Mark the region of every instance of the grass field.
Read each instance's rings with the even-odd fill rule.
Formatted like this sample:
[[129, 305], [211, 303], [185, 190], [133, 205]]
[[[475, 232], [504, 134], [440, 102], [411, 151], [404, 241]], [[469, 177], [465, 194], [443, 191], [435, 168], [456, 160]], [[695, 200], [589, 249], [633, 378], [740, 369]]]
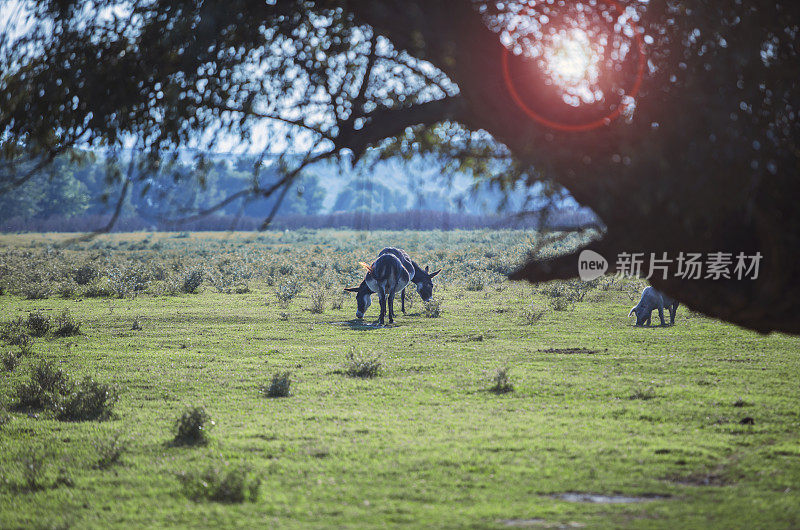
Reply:
[[[0, 366], [0, 528], [263, 527], [297, 528], [401, 526], [455, 528], [552, 527], [797, 528], [800, 524], [800, 339], [781, 335], [762, 336], [679, 309], [675, 327], [634, 328], [627, 315], [643, 282], [602, 280], [588, 289], [574, 283], [533, 286], [506, 282], [501, 275], [524, 257], [532, 235], [518, 232], [372, 233], [305, 231], [257, 234], [121, 234], [59, 247], [69, 235], [0, 235], [4, 340], [49, 329], [27, 349], [7, 343], [1, 349], [10, 366]], [[375, 302], [363, 323], [354, 319], [355, 299], [341, 295], [341, 288], [359, 281], [358, 261], [373, 257], [386, 243], [404, 247], [424, 265], [443, 269], [434, 292], [438, 307], [417, 300], [395, 325], [381, 328], [368, 325], [378, 315]], [[120, 396], [105, 421], [64, 421], [66, 396], [40, 407], [20, 407], [20, 390], [44, 359], [80, 382], [86, 375], [116, 388]], [[175, 421], [189, 408], [202, 406], [214, 423], [204, 444], [175, 443]], [[290, 396], [270, 398], [263, 394], [275, 375], [290, 371]], [[78, 335], [56, 336], [56, 321], [65, 309], [81, 327]], [[585, 499], [564, 494], [624, 496], [619, 503], [577, 502]]]

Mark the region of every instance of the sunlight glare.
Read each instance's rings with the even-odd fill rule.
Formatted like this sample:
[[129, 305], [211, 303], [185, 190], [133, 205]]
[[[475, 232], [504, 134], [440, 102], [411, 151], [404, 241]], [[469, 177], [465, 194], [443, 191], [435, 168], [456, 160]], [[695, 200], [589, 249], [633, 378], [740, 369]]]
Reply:
[[575, 29], [565, 33], [561, 33], [554, 36], [550, 45], [545, 49], [544, 58], [547, 72], [556, 84], [562, 88], [565, 92], [578, 97], [585, 102], [591, 102], [594, 97], [589, 87], [597, 81], [599, 75], [598, 66], [600, 59], [599, 53], [594, 49], [586, 32], [579, 29]]

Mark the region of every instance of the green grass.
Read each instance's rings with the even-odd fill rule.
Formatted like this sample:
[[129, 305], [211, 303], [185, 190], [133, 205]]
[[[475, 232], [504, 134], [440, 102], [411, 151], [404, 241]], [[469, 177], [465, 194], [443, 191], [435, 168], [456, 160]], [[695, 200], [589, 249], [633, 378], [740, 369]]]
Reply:
[[[168, 527], [504, 527], [507, 520], [541, 520], [540, 525], [578, 523], [591, 527], [752, 528], [800, 526], [800, 339], [779, 335], [762, 336], [679, 309], [675, 327], [634, 328], [626, 316], [633, 303], [625, 290], [594, 290], [568, 311], [547, 310], [533, 324], [524, 317], [531, 307], [548, 308], [548, 296], [531, 286], [488, 278], [483, 291], [468, 290], [471, 258], [481, 263], [487, 232], [456, 234], [449, 254], [436, 261], [436, 235], [407, 232], [397, 235], [410, 252], [426, 255], [426, 263], [447, 265], [435, 296], [442, 300], [439, 318], [427, 318], [419, 298], [405, 317], [397, 310], [396, 325], [378, 329], [354, 320], [355, 298], [346, 298], [341, 309], [331, 309], [333, 294], [321, 314], [309, 312], [314, 291], [306, 288], [286, 304], [258, 274], [249, 281], [249, 293], [224, 294], [203, 283], [197, 294], [159, 296], [150, 292], [127, 298], [50, 298], [31, 301], [16, 295], [0, 296], [3, 319], [9, 321], [38, 310], [54, 319], [66, 309], [80, 324], [80, 335], [40, 337], [14, 370], [0, 373], [0, 528], [59, 527], [93, 528]], [[12, 409], [15, 391], [42, 359], [50, 360], [79, 382], [85, 375], [121, 390], [111, 420], [65, 423], [44, 412], [34, 416]], [[302, 254], [322, 239], [341, 240], [348, 253], [367, 256], [382, 248], [372, 235], [362, 242], [351, 233], [311, 233], [288, 247], [296, 276], [302, 274]], [[202, 405], [215, 423], [206, 445], [173, 445], [175, 421], [186, 409]], [[246, 502], [225, 502], [238, 496], [186, 490], [187, 475], [197, 489], [209, 472], [227, 485], [261, 484]], [[634, 504], [571, 503], [556, 497], [566, 492], [665, 497]], [[380, 372], [373, 378], [350, 377], [345, 373], [351, 348], [381, 359]], [[277, 373], [291, 372], [291, 397], [266, 400], [260, 390]], [[97, 465], [111, 439], [125, 447], [113, 465]], [[513, 392], [490, 392], [499, 367], [507, 368]], [[188, 253], [205, 248], [211, 236], [178, 239]], [[21, 466], [43, 465], [31, 488]], [[501, 256], [515, 248], [511, 236], [493, 250]], [[357, 264], [337, 277], [344, 286], [358, 273]], [[27, 245], [23, 236], [5, 236], [4, 245]], [[369, 322], [377, 317], [377, 299], [368, 311]], [[120, 247], [129, 235], [105, 239]], [[88, 244], [74, 253], [95, 253]]]

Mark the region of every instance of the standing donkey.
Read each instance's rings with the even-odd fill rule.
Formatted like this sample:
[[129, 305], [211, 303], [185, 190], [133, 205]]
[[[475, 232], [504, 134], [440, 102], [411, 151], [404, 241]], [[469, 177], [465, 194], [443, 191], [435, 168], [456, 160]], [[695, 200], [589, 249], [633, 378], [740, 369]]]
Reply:
[[[414, 283], [419, 294], [423, 301], [428, 301], [432, 297], [433, 287], [433, 283], [432, 278], [441, 272], [441, 268], [430, 275], [428, 266], [423, 269], [414, 261], [412, 260], [406, 252], [401, 249], [390, 247], [386, 247], [379, 253], [379, 257], [386, 255], [391, 255], [397, 257], [400, 261], [403, 267], [409, 272], [410, 282]], [[359, 287], [344, 288], [346, 292], [352, 292], [356, 293], [357, 305], [356, 318], [362, 318], [371, 303], [371, 295], [376, 291], [370, 288], [366, 281], [362, 281]], [[405, 314], [404, 301], [405, 287], [401, 291], [401, 310]]]
[[381, 254], [371, 266], [363, 262], [359, 263], [367, 270], [367, 275], [358, 288], [349, 288], [345, 291], [357, 292], [357, 318], [362, 318], [371, 301], [371, 293], [378, 293], [381, 308], [378, 323], [383, 326], [387, 310], [387, 298], [388, 306], [389, 323], [394, 323], [394, 313], [393, 304], [396, 293], [404, 289], [411, 282], [411, 272], [406, 268], [398, 257], [393, 254]]
[[[427, 265], [423, 270], [420, 265], [413, 261], [404, 250], [392, 247], [385, 247], [379, 254], [379, 256], [386, 254], [393, 254], [399, 258], [405, 268], [411, 271], [411, 280], [416, 286], [417, 291], [424, 302], [426, 302], [431, 299], [433, 292], [433, 277], [440, 273], [442, 269], [440, 269], [431, 274], [428, 273], [429, 269]], [[401, 295], [401, 310], [405, 315], [405, 309], [404, 305], [405, 297], [405, 289], [403, 289]]]

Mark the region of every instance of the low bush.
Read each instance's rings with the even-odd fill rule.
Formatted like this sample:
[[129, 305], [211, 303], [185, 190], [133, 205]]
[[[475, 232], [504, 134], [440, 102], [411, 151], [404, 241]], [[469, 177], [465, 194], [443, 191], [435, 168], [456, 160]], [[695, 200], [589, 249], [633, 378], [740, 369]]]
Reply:
[[545, 314], [546, 310], [542, 309], [538, 309], [532, 304], [523, 310], [521, 314], [522, 319], [522, 323], [526, 325], [533, 325], [539, 322]]
[[290, 396], [291, 376], [291, 372], [280, 372], [273, 375], [270, 384], [261, 387], [261, 394], [269, 398], [286, 397]]
[[508, 367], [499, 367], [492, 376], [490, 381], [492, 384], [488, 390], [493, 393], [500, 394], [508, 393], [513, 391], [513, 386], [510, 380]]
[[432, 298], [424, 303], [423, 313], [426, 317], [431, 318], [439, 318], [442, 313], [441, 300], [436, 298]]
[[37, 300], [46, 299], [50, 297], [52, 293], [51, 285], [44, 283], [36, 283], [26, 283], [20, 290], [20, 294], [28, 300]]
[[185, 294], [195, 294], [203, 282], [204, 276], [202, 269], [194, 269], [185, 274], [181, 287], [181, 291]]
[[65, 309], [61, 314], [54, 319], [53, 334], [58, 337], [63, 337], [72, 336], [80, 334], [80, 328], [81, 324], [71, 315], [69, 311]]
[[195, 501], [207, 500], [226, 503], [242, 503], [246, 501], [252, 502], [257, 500], [261, 482], [260, 478], [256, 477], [249, 468], [242, 466], [220, 468], [212, 467], [200, 472], [195, 471], [180, 473], [178, 478], [182, 485], [186, 496]]
[[483, 278], [475, 274], [473, 274], [467, 278], [467, 281], [465, 287], [467, 291], [482, 291], [485, 287], [485, 282]]
[[18, 463], [21, 469], [22, 479], [21, 490], [29, 492], [38, 491], [45, 488], [44, 482], [46, 477], [49, 464], [46, 454], [40, 449], [33, 446], [27, 446], [23, 454], [19, 456]]
[[56, 418], [62, 421], [78, 421], [105, 420], [112, 416], [113, 408], [118, 400], [118, 391], [112, 386], [96, 382], [89, 376], [77, 384], [71, 382], [69, 376], [62, 370], [49, 363], [42, 361], [32, 372], [30, 381], [17, 386], [15, 408], [23, 410], [42, 410], [52, 412]]
[[322, 289], [314, 291], [311, 295], [311, 304], [309, 308], [309, 311], [314, 314], [320, 314], [324, 313], [325, 307], [326, 293]]
[[19, 386], [16, 391], [16, 408], [24, 410], [35, 410], [56, 409], [62, 396], [67, 394], [71, 388], [68, 375], [60, 369], [49, 363], [42, 361], [32, 372], [30, 381]]
[[0, 338], [10, 345], [19, 346], [22, 348], [30, 349], [33, 343], [33, 339], [28, 332], [26, 321], [19, 317], [18, 319], [0, 324]]
[[84, 264], [73, 271], [72, 277], [76, 284], [83, 286], [87, 285], [99, 276], [99, 270], [94, 265], [88, 264]]
[[63, 421], [100, 421], [108, 419], [113, 416], [113, 409], [118, 400], [118, 392], [113, 386], [97, 382], [87, 375], [79, 384], [73, 386], [70, 390], [58, 403], [56, 407], [56, 417]]
[[656, 393], [654, 388], [652, 386], [648, 387], [638, 387], [634, 388], [628, 399], [635, 400], [648, 400], [652, 399], [656, 397]]
[[121, 439], [121, 435], [117, 433], [107, 439], [99, 440], [94, 444], [98, 459], [95, 467], [99, 469], [106, 469], [120, 462], [121, 457], [128, 450], [128, 442]]
[[5, 371], [12, 372], [18, 365], [21, 359], [21, 357], [18, 352], [9, 351], [4, 353], [0, 359], [0, 363]]
[[380, 374], [382, 366], [379, 356], [367, 354], [352, 347], [350, 351], [347, 355], [344, 369], [344, 373], [350, 377], [367, 378], [375, 377]]
[[29, 314], [25, 323], [30, 335], [34, 337], [41, 337], [45, 335], [50, 331], [52, 324], [50, 318], [46, 315], [37, 311]]
[[276, 291], [276, 295], [279, 301], [284, 304], [287, 304], [293, 299], [301, 292], [301, 288], [299, 283], [295, 280], [292, 280], [282, 283]]
[[176, 420], [175, 427], [175, 436], [173, 440], [173, 445], [203, 445], [209, 443], [208, 434], [215, 424], [211, 417], [203, 407], [199, 406], [197, 407], [189, 408]]

